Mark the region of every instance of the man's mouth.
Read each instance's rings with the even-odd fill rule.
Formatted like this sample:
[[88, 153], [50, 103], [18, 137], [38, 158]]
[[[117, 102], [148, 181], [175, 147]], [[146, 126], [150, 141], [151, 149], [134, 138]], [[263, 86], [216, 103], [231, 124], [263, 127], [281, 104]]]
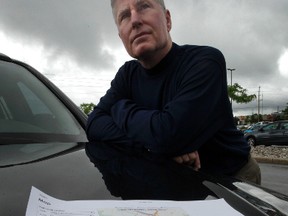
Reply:
[[148, 33], [146, 32], [142, 32], [137, 34], [133, 37], [132, 42], [133, 42], [138, 39], [144, 36], [148, 35]]

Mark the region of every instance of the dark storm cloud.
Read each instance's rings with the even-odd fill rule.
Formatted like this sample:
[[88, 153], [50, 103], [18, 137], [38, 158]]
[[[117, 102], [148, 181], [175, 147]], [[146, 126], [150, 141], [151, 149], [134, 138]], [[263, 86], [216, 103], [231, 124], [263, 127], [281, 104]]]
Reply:
[[[233, 81], [238, 83], [252, 93], [257, 94], [260, 85], [263, 92], [266, 104], [274, 107], [278, 104], [285, 105], [288, 101], [288, 92], [287, 88], [288, 78], [281, 75], [278, 69], [278, 60], [288, 46], [288, 0], [282, 0], [212, 0], [166, 0], [166, 5], [172, 16], [172, 37], [177, 44], [192, 44], [209, 45], [219, 48], [225, 56], [228, 67], [237, 69], [233, 72]], [[80, 66], [93, 68], [93, 71], [112, 69], [112, 64], [115, 60], [115, 53], [109, 53], [104, 48], [108, 46], [112, 51], [123, 47], [120, 40], [112, 17], [109, 0], [0, 0], [0, 31], [17, 41], [22, 43], [43, 46], [49, 55], [49, 62], [63, 54], [67, 55]], [[228, 71], [227, 76], [230, 85], [230, 75]], [[232, 105], [236, 107], [237, 103]]]
[[[285, 48], [288, 49], [288, 30], [287, 26], [288, 20], [288, 1], [284, 0], [270, 1], [271, 0], [235, 1], [218, 0], [212, 1], [188, 0], [182, 0], [180, 5], [178, 1], [169, 0], [166, 6], [171, 9], [173, 21], [172, 37], [177, 41], [181, 43], [210, 45], [219, 48], [225, 56], [228, 67], [237, 69], [233, 72], [233, 83], [236, 82], [253, 93], [257, 94], [259, 86], [262, 86], [261, 91], [263, 91], [266, 105], [275, 107], [275, 104], [286, 104], [288, 100], [287, 96], [278, 92], [287, 86], [288, 79], [280, 75], [278, 68], [278, 60]], [[230, 73], [228, 73], [228, 81], [230, 85]], [[239, 105], [234, 104], [235, 108]], [[251, 104], [254, 106], [255, 102]]]
[[[227, 63], [233, 67], [237, 66], [239, 73], [246, 74], [255, 77], [261, 73], [267, 77], [276, 71], [274, 67], [281, 53], [281, 49], [288, 46], [288, 31], [286, 26], [288, 19], [288, 1], [284, 0], [274, 1], [265, 0], [243, 1], [227, 1], [223, 0], [209, 1], [198, 1], [184, 0], [182, 4], [169, 0], [167, 5], [172, 7], [172, 18], [175, 17], [172, 32], [173, 36], [179, 41], [183, 41], [187, 43], [206, 44], [215, 46], [222, 50], [226, 57]], [[243, 72], [239, 70], [243, 68]]]
[[112, 41], [116, 39], [110, 36], [112, 31], [116, 35], [111, 13], [110, 5], [106, 1], [80, 0], [50, 0], [46, 1], [42, 0], [1, 0], [0, 13], [0, 24], [1, 30], [7, 34], [12, 36], [23, 43], [44, 45], [44, 49], [51, 53], [51, 58], [57, 58], [58, 55], [64, 54], [68, 55], [78, 62], [81, 67], [81, 64], [101, 68], [106, 68], [110, 66], [114, 58], [102, 48], [106, 43], [118, 45]]

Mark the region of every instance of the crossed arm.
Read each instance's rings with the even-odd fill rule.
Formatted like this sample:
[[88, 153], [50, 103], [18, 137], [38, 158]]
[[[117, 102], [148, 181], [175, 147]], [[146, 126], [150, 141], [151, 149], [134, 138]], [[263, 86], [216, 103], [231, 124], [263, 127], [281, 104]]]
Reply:
[[[96, 140], [100, 140], [109, 143], [109, 142], [120, 145], [136, 145], [133, 141], [126, 136], [126, 134], [119, 129], [114, 122], [111, 116], [97, 108], [96, 107], [89, 117], [87, 127], [87, 136], [90, 141]], [[176, 163], [192, 166], [196, 171], [201, 168], [201, 164], [199, 155], [197, 151], [177, 156], [172, 158]], [[108, 129], [109, 133], [106, 133]], [[109, 136], [105, 135], [109, 134]], [[97, 131], [97, 133], [94, 132]]]
[[[206, 64], [201, 73], [189, 80], [175, 98], [175, 99], [164, 106], [163, 111], [149, 109], [139, 106], [135, 103], [126, 95], [119, 96], [119, 92], [125, 92], [117, 85], [112, 86], [105, 96], [102, 99], [88, 119], [87, 135], [89, 140], [101, 141], [142, 147], [158, 153], [170, 155], [173, 160], [180, 164], [192, 165], [196, 171], [201, 167], [200, 157], [197, 150], [202, 144], [196, 141], [201, 135], [203, 143], [203, 136], [209, 137], [205, 130], [207, 123], [211, 124], [211, 119], [216, 116], [221, 96], [221, 89], [219, 89], [219, 81], [222, 82], [221, 77], [221, 69], [214, 61]], [[193, 146], [190, 150], [182, 151], [188, 146]], [[193, 120], [197, 122], [197, 125], [192, 125]], [[115, 82], [121, 83], [117, 77]], [[207, 100], [207, 98], [213, 98], [213, 100]], [[199, 115], [199, 113], [205, 113], [205, 115]], [[179, 155], [174, 156], [176, 151]]]

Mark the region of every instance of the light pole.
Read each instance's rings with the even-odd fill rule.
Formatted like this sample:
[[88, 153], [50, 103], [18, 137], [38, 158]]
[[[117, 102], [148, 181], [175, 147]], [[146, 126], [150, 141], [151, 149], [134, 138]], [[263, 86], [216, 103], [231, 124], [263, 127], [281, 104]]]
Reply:
[[231, 87], [232, 85], [232, 72], [237, 69], [232, 68], [234, 69], [228, 68], [227, 67], [228, 72], [229, 70], [231, 74]]
[[[228, 72], [229, 70], [231, 74], [231, 88], [232, 86], [232, 72], [237, 69], [233, 68], [227, 68]], [[232, 106], [232, 96], [231, 98], [231, 108]]]

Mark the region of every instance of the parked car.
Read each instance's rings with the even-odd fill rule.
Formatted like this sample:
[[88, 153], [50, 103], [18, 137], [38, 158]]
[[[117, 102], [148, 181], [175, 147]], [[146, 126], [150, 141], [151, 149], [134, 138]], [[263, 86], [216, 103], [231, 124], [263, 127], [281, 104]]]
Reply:
[[244, 136], [248, 142], [251, 146], [262, 145], [267, 145], [265, 146], [272, 145], [288, 145], [288, 120], [281, 120], [283, 121], [278, 121], [262, 126], [258, 129], [244, 133]]
[[242, 125], [237, 125], [237, 129], [241, 131], [243, 131], [247, 129], [248, 127], [249, 129], [249, 125], [245, 124], [244, 125], [240, 124]]
[[[54, 197], [65, 200], [87, 200], [122, 199], [111, 194], [111, 189], [108, 190], [100, 172], [89, 160], [84, 150], [87, 141], [84, 129], [87, 117], [73, 102], [45, 77], [29, 65], [0, 54], [0, 178], [0, 216], [21, 216], [25, 214], [30, 192], [33, 186]], [[223, 198], [233, 207], [244, 215], [287, 215], [288, 209], [288, 197], [268, 189], [232, 178], [217, 176], [210, 176], [200, 171], [196, 172], [187, 167], [175, 163], [176, 168], [185, 174], [185, 179], [203, 187], [203, 193], [207, 192], [209, 200]], [[183, 189], [183, 180], [174, 175], [175, 183], [167, 186], [167, 190], [177, 189], [178, 185]], [[193, 184], [184, 185], [185, 190], [196, 188]], [[173, 175], [172, 169], [168, 175]], [[122, 187], [116, 182], [116, 187]]]
[[115, 199], [106, 188], [100, 174], [89, 160], [83, 149], [87, 140], [84, 128], [86, 123], [87, 117], [76, 105], [45, 77], [30, 66], [22, 62], [14, 60], [2, 54], [0, 56], [0, 90], [0, 216], [19, 216], [25, 215], [25, 211], [27, 204], [31, 187], [34, 186], [57, 197], [65, 199]]
[[244, 135], [246, 133], [250, 133], [257, 130], [266, 125], [269, 123], [272, 123], [270, 122], [259, 122], [254, 124], [253, 124], [247, 128], [247, 129], [243, 131]]

